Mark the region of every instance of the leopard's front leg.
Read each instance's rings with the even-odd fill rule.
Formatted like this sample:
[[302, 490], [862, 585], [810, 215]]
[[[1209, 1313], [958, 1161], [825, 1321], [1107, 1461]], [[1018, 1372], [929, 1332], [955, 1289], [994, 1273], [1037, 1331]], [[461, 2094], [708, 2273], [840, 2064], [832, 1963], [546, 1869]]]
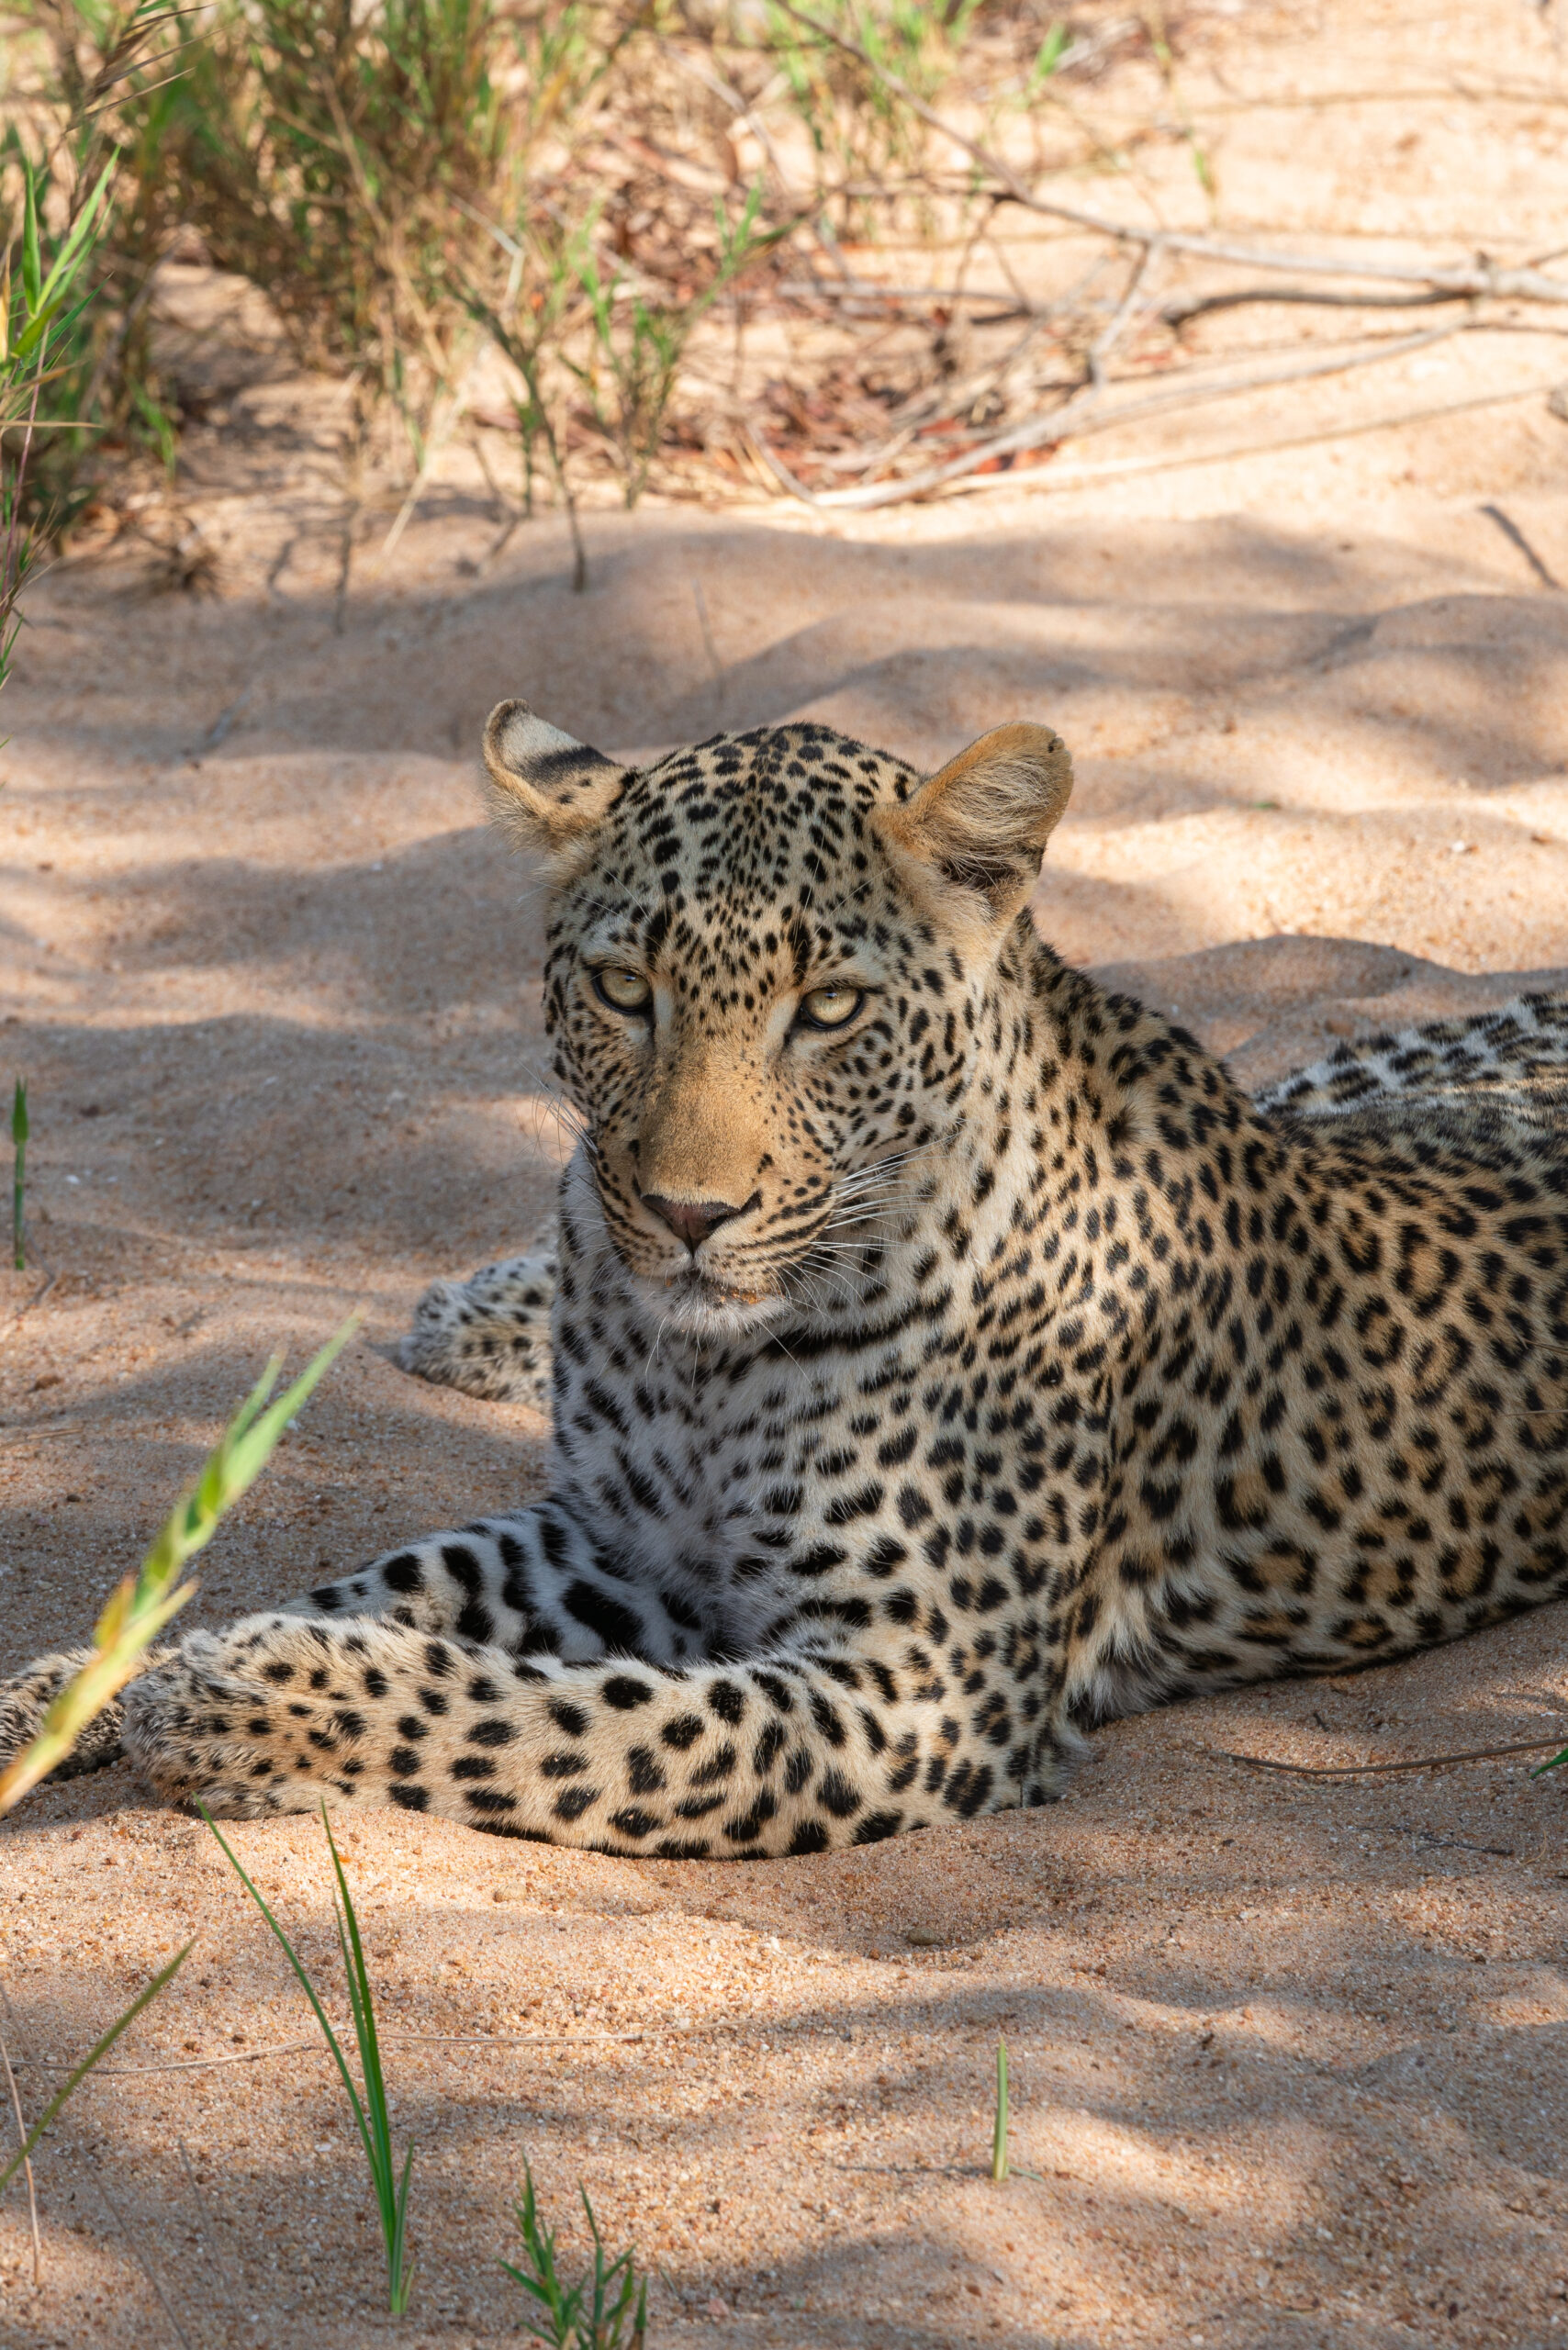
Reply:
[[804, 1852], [877, 1840], [909, 1828], [1013, 1805], [1022, 1798], [1025, 1761], [1036, 1792], [1052, 1767], [1038, 1743], [1010, 1757], [962, 1729], [925, 1658], [782, 1651], [746, 1662], [669, 1670], [622, 1658], [578, 1667], [371, 1622], [313, 1622], [254, 1617], [221, 1640], [193, 1637], [175, 1663], [136, 1685], [127, 1704], [126, 1750], [157, 1789], [234, 1817], [312, 1808], [324, 1794], [447, 1817], [487, 1830], [633, 1854], [727, 1858]]
[[286, 1615], [315, 1618], [374, 1617], [415, 1630], [500, 1647], [515, 1657], [545, 1653], [576, 1662], [620, 1652], [670, 1663], [708, 1652], [722, 1632], [718, 1621], [705, 1622], [684, 1595], [650, 1575], [627, 1572], [560, 1504], [547, 1502], [415, 1540], [286, 1604]]

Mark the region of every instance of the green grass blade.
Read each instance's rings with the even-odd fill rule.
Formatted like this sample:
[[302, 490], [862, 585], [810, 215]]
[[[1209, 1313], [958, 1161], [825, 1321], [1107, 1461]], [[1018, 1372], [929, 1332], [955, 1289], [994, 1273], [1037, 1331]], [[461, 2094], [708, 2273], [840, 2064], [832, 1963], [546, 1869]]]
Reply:
[[267, 1903], [204, 1807], [198, 1802], [196, 1807], [285, 1953], [311, 2006], [344, 2085], [366, 2150], [370, 2154], [370, 2143], [361, 2099], [339, 2042], [307, 1970]]
[[1008, 2141], [1009, 2121], [1009, 2087], [1007, 2053], [1004, 2042], [999, 2040], [997, 2054], [997, 2081], [991, 2173], [994, 2181], [1004, 2181], [1009, 2174]]
[[35, 308], [59, 307], [82, 266], [91, 255], [96, 242], [99, 213], [103, 207], [119, 158], [112, 156], [67, 235], [40, 289]]
[[20, 262], [21, 285], [25, 308], [29, 319], [37, 312], [41, 288], [41, 265], [36, 188], [34, 172], [24, 160], [22, 167], [23, 178], [24, 218]]
[[407, 2208], [414, 2148], [411, 2140], [407, 2149], [397, 2197], [394, 2238], [389, 2250], [389, 2271], [393, 2278], [390, 2306], [394, 2315], [405, 2312], [409, 2304], [414, 2274], [414, 2264], [406, 2255]]
[[352, 1337], [361, 1317], [352, 1315], [283, 1396], [267, 1404], [279, 1368], [275, 1360], [238, 1411], [190, 1490], [169, 1515], [134, 1578], [127, 1577], [111, 1596], [94, 1631], [95, 1653], [85, 1668], [58, 1693], [46, 1712], [39, 1736], [0, 1776], [0, 1815], [67, 1756], [84, 1729], [135, 1674], [140, 1655], [197, 1586], [192, 1582], [170, 1592], [179, 1570], [210, 1540], [223, 1516], [252, 1485], [290, 1420]]
[[92, 2070], [140, 2012], [159, 1995], [182, 1965], [194, 1943], [188, 1942], [171, 1962], [152, 1978], [109, 2030], [103, 2035], [47, 2106], [18, 2152], [0, 2173], [0, 2192], [31, 2154], [44, 2132], [83, 2079]]
[[15, 1270], [25, 1270], [25, 1159], [29, 1130], [26, 1080], [18, 1077], [15, 1082], [11, 1123], [11, 1136], [14, 1150], [13, 1181], [13, 1260]]

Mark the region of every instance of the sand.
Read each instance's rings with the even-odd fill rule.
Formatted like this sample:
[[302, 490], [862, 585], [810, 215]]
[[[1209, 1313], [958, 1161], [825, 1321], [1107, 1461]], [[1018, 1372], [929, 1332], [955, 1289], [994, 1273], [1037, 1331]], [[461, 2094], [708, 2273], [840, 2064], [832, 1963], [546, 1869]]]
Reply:
[[[0, 757], [6, 965], [0, 1067], [30, 1080], [33, 1266], [0, 1281], [0, 1670], [82, 1632], [272, 1348], [298, 1360], [358, 1302], [364, 1329], [205, 1560], [191, 1623], [217, 1624], [386, 1544], [539, 1490], [545, 1425], [406, 1378], [392, 1353], [422, 1282], [522, 1245], [547, 1215], [561, 1147], [542, 1071], [537, 896], [477, 821], [470, 755], [488, 704], [521, 690], [556, 722], [617, 751], [809, 713], [934, 764], [1006, 716], [1048, 716], [1076, 748], [1080, 781], [1036, 902], [1062, 952], [1179, 1014], [1254, 1084], [1349, 1034], [1568, 981], [1568, 432], [1543, 397], [1565, 362], [1535, 317], [1526, 335], [1459, 341], [1378, 389], [1389, 408], [1508, 395], [1488, 408], [1283, 452], [1150, 466], [1372, 414], [1366, 387], [1325, 386], [1095, 442], [1046, 487], [829, 526], [794, 508], [591, 515], [591, 589], [573, 597], [559, 529], [536, 523], [489, 569], [483, 487], [454, 469], [378, 578], [366, 563], [335, 633], [326, 493], [305, 449], [331, 389], [258, 377], [242, 477], [197, 445], [188, 495], [220, 559], [214, 594], [173, 595], [121, 550], [68, 564], [34, 594]], [[159, 1963], [190, 1939], [185, 1972], [70, 2107], [38, 2160], [45, 2277], [36, 2289], [20, 2189], [0, 2205], [0, 2342], [9, 2345], [486, 2345], [512, 2337], [521, 2297], [501, 2272], [526, 2157], [574, 2260], [587, 2240], [576, 2190], [654, 2266], [652, 2340], [932, 2350], [957, 2345], [1547, 2344], [1568, 2335], [1568, 1790], [1518, 1758], [1369, 1781], [1307, 1782], [1241, 1769], [1216, 1752], [1341, 1764], [1551, 1737], [1568, 1727], [1568, 1609], [1560, 1606], [1407, 1665], [1186, 1706], [1106, 1729], [1065, 1802], [845, 1855], [743, 1866], [634, 1863], [504, 1842], [385, 1811], [340, 1817], [384, 2011], [398, 2137], [414, 2141], [412, 2312], [390, 2328], [363, 2165], [299, 1994], [204, 1827], [152, 1807], [124, 1768], [39, 1795], [0, 1830], [5, 2033], [28, 2110]], [[1365, 104], [1234, 126], [1221, 151], [1237, 215], [1383, 232], [1400, 216], [1463, 252], [1498, 223], [1545, 249], [1565, 190], [1561, 112], [1495, 104], [1380, 110], [1379, 92], [1433, 82], [1430, 17], [1411, 6], [1256, 22], [1235, 66], [1286, 88], [1370, 89]], [[232, 1841], [326, 1980], [337, 1982], [322, 1834], [305, 1819], [237, 1827]], [[1502, 0], [1447, 28], [1447, 65], [1516, 82], [1554, 72], [1547, 32]], [[989, 2177], [997, 2037], [1012, 2052], [1014, 2177]], [[1410, 120], [1425, 142], [1398, 185], [1371, 168]]]

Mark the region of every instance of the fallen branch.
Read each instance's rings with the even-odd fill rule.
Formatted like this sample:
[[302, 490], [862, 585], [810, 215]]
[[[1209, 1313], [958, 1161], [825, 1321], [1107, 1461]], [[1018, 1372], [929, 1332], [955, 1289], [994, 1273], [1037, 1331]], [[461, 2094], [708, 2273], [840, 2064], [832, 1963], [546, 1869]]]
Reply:
[[[1117, 401], [1112, 387], [1091, 382], [1046, 416], [1031, 418], [972, 444], [969, 451], [901, 481], [816, 493], [796, 480], [757, 438], [757, 451], [793, 495], [821, 510], [866, 510], [923, 497], [1006, 458], [1173, 409], [1207, 404], [1279, 384], [1312, 379], [1403, 356], [1471, 330], [1468, 321], [1453, 323], [1327, 359], [1296, 359], [1244, 372], [1222, 383], [1174, 388], [1140, 399]], [[1125, 300], [1113, 327], [1127, 313]]]
[[1411, 268], [1374, 262], [1341, 261], [1280, 249], [1260, 249], [1216, 237], [1127, 222], [1080, 207], [1038, 196], [1001, 156], [969, 136], [926, 104], [902, 77], [884, 66], [858, 42], [787, 0], [777, 0], [779, 11], [856, 60], [923, 121], [966, 153], [998, 183], [1007, 197], [1030, 210], [1126, 244], [1163, 245], [1168, 252], [1285, 274], [1361, 278], [1439, 289], [1451, 297], [1503, 297], [1568, 305], [1568, 280], [1551, 278], [1532, 268], [1499, 268], [1483, 255], [1471, 264], [1447, 268]]
[[1467, 1750], [1394, 1762], [1346, 1766], [1306, 1766], [1271, 1759], [1201, 1747], [1191, 1750], [1210, 1759], [1219, 1759], [1260, 1771], [1316, 1780], [1333, 1780], [1362, 1776], [1394, 1774], [1451, 1764], [1530, 1753], [1563, 1747], [1562, 1733], [1551, 1738], [1482, 1749]]
[[1367, 420], [1212, 449], [1182, 451], [1163, 456], [1111, 463], [1098, 467], [1059, 472], [1047, 467], [972, 479], [962, 485], [960, 494], [976, 495], [1002, 487], [1064, 493], [1146, 475], [1199, 465], [1228, 463], [1251, 456], [1286, 452], [1472, 412], [1540, 396], [1544, 387], [1538, 384], [1456, 401], [1398, 410]]

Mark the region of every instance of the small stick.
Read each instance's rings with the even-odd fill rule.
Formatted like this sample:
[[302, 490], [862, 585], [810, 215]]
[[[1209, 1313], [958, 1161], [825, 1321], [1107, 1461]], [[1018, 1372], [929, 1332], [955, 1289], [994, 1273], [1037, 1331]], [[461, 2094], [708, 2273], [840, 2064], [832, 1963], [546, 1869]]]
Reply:
[[[24, 2152], [23, 2165], [27, 2187], [33, 2249], [33, 2281], [36, 2288], [41, 2286], [41, 2245], [33, 2169], [29, 2158]], [[3, 2062], [20, 2143], [26, 2149], [28, 2134], [11, 2062], [3, 2033], [0, 2033], [0, 2058]], [[9, 2011], [8, 1998], [5, 2004]]]
[[1268, 303], [1321, 308], [1377, 308], [1403, 309], [1444, 305], [1473, 297], [1439, 290], [1415, 291], [1407, 294], [1379, 294], [1299, 287], [1247, 286], [1212, 294], [1173, 298], [1159, 310], [1162, 323], [1176, 329], [1199, 316], [1253, 303]]
[[1565, 1742], [1562, 1732], [1555, 1737], [1493, 1747], [1423, 1756], [1406, 1761], [1348, 1766], [1306, 1766], [1271, 1759], [1200, 1747], [1191, 1750], [1210, 1759], [1222, 1759], [1248, 1768], [1316, 1780], [1331, 1780], [1377, 1774], [1392, 1774], [1473, 1761], [1539, 1752], [1546, 1749], [1561, 1749]]
[[[380, 2035], [386, 2045], [408, 2044], [487, 2048], [533, 2047], [555, 2045], [574, 2046], [585, 2044], [641, 2044], [649, 2035], [641, 2030], [623, 2033], [567, 2034], [500, 2037], [386, 2033]], [[256, 2062], [303, 2051], [327, 2052], [324, 2040], [302, 2039], [292, 2042], [275, 2043], [207, 2058], [181, 2059], [166, 2065], [129, 2067], [99, 2067], [101, 2078], [147, 2076]], [[52, 2072], [71, 2069], [63, 2064], [44, 2061], [37, 2068]]]

